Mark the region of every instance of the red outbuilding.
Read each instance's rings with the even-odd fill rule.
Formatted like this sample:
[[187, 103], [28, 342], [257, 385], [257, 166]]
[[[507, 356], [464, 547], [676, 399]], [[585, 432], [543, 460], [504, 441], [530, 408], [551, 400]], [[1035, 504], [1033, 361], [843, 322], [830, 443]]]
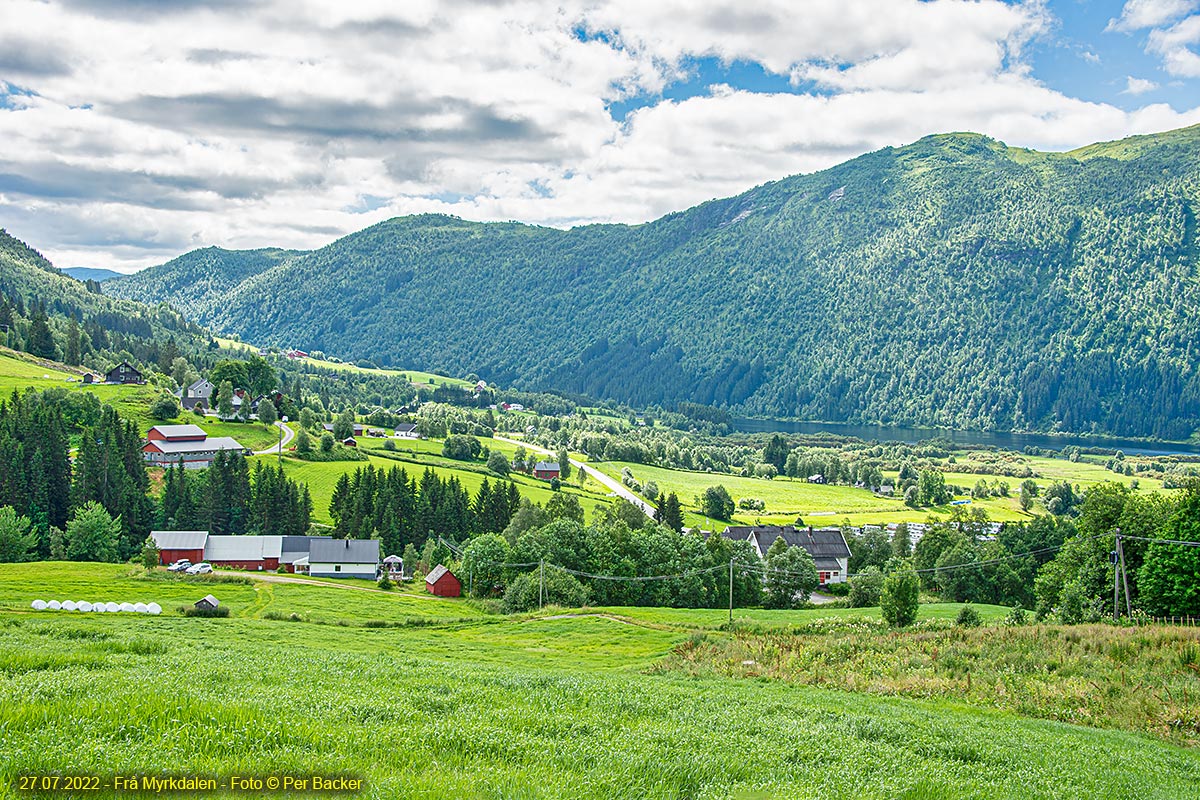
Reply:
[[185, 558], [194, 564], [204, 561], [205, 549], [209, 535], [207, 531], [152, 531], [150, 535], [159, 549], [160, 563], [164, 565], [168, 565]]
[[439, 597], [461, 597], [461, 583], [458, 578], [443, 565], [439, 564], [426, 576], [426, 587], [429, 592]]

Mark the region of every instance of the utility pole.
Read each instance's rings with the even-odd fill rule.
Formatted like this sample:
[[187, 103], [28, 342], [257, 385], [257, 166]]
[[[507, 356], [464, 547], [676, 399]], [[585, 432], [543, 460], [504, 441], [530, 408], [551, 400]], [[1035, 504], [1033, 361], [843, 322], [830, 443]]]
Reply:
[[1119, 561], [1120, 535], [1120, 529], [1117, 527], [1114, 548], [1110, 556], [1110, 560], [1113, 565], [1114, 573], [1113, 604], [1114, 622], [1119, 621]]
[[732, 609], [733, 611], [733, 590], [734, 568], [734, 558], [730, 557], [729, 574], [729, 621], [731, 625], [733, 621]]
[[1117, 547], [1120, 564], [1121, 574], [1127, 611], [1127, 615], [1132, 618], [1131, 600], [1128, 586], [1126, 565], [1123, 550], [1123, 544], [1118, 533], [1117, 542]]
[[545, 564], [544, 558], [539, 561], [539, 608], [543, 608], [544, 604], [545, 588], [544, 582], [545, 572], [544, 570]]

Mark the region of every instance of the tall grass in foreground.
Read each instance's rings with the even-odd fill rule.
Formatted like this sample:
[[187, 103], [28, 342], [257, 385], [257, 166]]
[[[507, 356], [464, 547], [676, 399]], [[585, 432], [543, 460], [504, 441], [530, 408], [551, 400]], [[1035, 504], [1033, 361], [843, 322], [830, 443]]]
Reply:
[[245, 619], [49, 617], [0, 613], [0, 797], [14, 796], [11, 779], [30, 772], [321, 773], [354, 773], [367, 778], [369, 798], [696, 798], [1037, 798], [1200, 798], [1200, 753], [1147, 737], [1030, 720], [945, 702], [881, 697], [765, 681], [644, 672], [687, 636], [594, 617], [550, 620], [524, 618], [463, 627], [370, 629]]
[[1200, 746], [1200, 629], [1152, 626], [1132, 629], [1105, 625], [965, 628], [935, 619], [898, 633], [872, 619], [822, 619], [787, 631], [740, 631], [731, 636], [693, 637], [679, 646], [657, 669], [700, 675], [777, 678], [789, 682], [869, 694], [927, 698], [953, 698], [979, 706], [1011, 710], [1024, 716], [1144, 732], [1188, 746]]

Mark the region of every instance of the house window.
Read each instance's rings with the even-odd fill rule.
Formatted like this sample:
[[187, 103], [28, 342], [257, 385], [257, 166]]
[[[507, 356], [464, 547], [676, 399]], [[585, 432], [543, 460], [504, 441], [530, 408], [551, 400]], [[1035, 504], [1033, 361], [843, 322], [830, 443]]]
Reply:
[[337, 566], [336, 564], [334, 568], [336, 573], [341, 571], [341, 565], [339, 564]]

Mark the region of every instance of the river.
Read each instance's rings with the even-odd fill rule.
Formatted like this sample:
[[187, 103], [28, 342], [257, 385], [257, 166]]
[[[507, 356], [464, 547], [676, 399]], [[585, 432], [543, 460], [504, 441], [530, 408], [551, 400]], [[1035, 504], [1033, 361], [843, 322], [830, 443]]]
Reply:
[[1051, 450], [1060, 450], [1070, 445], [1084, 448], [1098, 447], [1140, 455], [1200, 455], [1200, 444], [1187, 442], [1157, 442], [1118, 438], [1095, 437], [1073, 434], [1059, 435], [1028, 433], [972, 431], [812, 422], [766, 419], [734, 418], [734, 429], [750, 433], [771, 432], [810, 434], [828, 434], [852, 437], [868, 441], [913, 443], [934, 438], [943, 438], [959, 444], [991, 446], [1006, 450], [1021, 451], [1028, 446]]

